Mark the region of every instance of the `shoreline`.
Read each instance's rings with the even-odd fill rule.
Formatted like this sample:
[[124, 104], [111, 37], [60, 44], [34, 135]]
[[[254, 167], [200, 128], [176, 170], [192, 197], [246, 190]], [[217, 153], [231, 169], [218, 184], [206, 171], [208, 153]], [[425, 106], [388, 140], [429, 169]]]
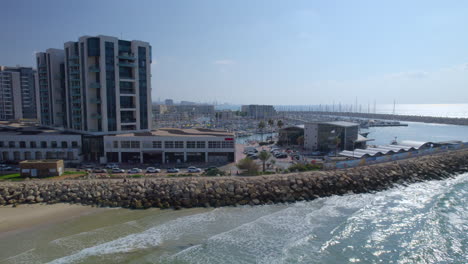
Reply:
[[48, 226], [64, 222], [83, 216], [102, 212], [109, 209], [76, 204], [58, 203], [56, 204], [25, 204], [17, 205], [17, 207], [10, 206], [0, 206], [0, 239], [24, 232], [48, 227]]
[[111, 179], [49, 181], [0, 182], [0, 205], [17, 204], [54, 204], [61, 203], [90, 205], [102, 207], [117, 207], [137, 209], [155, 208], [172, 208], [176, 209], [198, 207], [214, 207], [244, 205], [254, 205], [278, 203], [287, 203], [349, 193], [363, 193], [383, 190], [402, 183], [410, 183], [434, 179], [444, 179], [456, 174], [468, 171], [468, 150], [464, 149], [408, 159], [396, 162], [390, 162], [341, 170], [313, 171], [300, 173], [280, 174], [264, 176], [239, 177], [235, 176], [211, 177], [163, 178], [130, 179], [126, 181]]

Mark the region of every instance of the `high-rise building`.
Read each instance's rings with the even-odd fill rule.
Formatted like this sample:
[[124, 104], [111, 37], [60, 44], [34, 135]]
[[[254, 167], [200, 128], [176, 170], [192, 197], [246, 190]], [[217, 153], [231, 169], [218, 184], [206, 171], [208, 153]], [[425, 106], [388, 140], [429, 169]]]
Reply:
[[37, 73], [37, 94], [38, 115], [41, 124], [49, 126], [63, 127], [67, 127], [66, 110], [65, 73], [64, 68], [64, 51], [59, 49], [48, 49], [44, 52], [36, 53]]
[[36, 72], [32, 67], [12, 67], [0, 66], [0, 120], [6, 120], [33, 119], [37, 118], [36, 100], [35, 102], [36, 95], [34, 77]]
[[151, 129], [151, 47], [148, 42], [119, 40], [118, 38], [100, 35], [95, 37], [87, 36], [80, 37], [77, 42], [68, 42], [64, 44], [65, 58], [65, 70], [67, 129], [92, 134], [113, 134], [132, 131], [147, 131]]
[[249, 117], [260, 119], [269, 118], [273, 117], [277, 114], [275, 108], [271, 105], [244, 105], [241, 107], [241, 111], [245, 113]]

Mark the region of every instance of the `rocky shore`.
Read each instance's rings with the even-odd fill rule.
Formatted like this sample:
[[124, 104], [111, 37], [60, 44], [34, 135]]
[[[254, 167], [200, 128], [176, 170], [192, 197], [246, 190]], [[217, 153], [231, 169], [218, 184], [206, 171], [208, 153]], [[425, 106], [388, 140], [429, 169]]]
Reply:
[[250, 177], [201, 177], [179, 178], [162, 178], [121, 180], [75, 180], [53, 181], [41, 180], [18, 182], [0, 182], [0, 205], [44, 203], [73, 203], [108, 207], [143, 208], [155, 207], [162, 208], [176, 208], [233, 206], [249, 204], [253, 205], [311, 200], [320, 197], [350, 193], [358, 193], [378, 191], [391, 187], [397, 184], [404, 184], [426, 180], [447, 178], [455, 174], [468, 171], [468, 150], [461, 150], [430, 156], [410, 159], [393, 163], [388, 163], [343, 170], [309, 172], [283, 175], [274, 175]]

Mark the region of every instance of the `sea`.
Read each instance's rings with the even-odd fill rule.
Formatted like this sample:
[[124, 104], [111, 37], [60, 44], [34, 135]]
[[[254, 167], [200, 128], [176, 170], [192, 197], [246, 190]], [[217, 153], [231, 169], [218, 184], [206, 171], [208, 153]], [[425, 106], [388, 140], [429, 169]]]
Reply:
[[[400, 185], [384, 191], [364, 194], [350, 194], [316, 199], [312, 201], [285, 204], [215, 208], [198, 208], [178, 210], [167, 210], [151, 209], [145, 210], [111, 209], [69, 220], [65, 222], [17, 233], [13, 236], [0, 239], [0, 264], [27, 263], [252, 263], [280, 264], [285, 263], [397, 263], [401, 264], [424, 263], [468, 263], [468, 174], [459, 174], [443, 180], [436, 180], [406, 185]], [[468, 141], [468, 127], [451, 125], [411, 123], [406, 127], [381, 127], [368, 129], [369, 137], [375, 139], [373, 144], [387, 144], [396, 137], [401, 140], [437, 141], [456, 140]], [[466, 110], [459, 109], [450, 113], [460, 113]]]

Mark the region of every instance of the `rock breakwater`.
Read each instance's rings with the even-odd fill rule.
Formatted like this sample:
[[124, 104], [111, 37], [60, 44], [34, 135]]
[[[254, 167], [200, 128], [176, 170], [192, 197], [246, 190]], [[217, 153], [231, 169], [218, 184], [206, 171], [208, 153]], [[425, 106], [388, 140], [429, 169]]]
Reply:
[[379, 191], [400, 184], [416, 182], [425, 180], [446, 178], [455, 174], [468, 171], [468, 150], [461, 150], [442, 154], [411, 159], [392, 163], [388, 163], [343, 170], [311, 172], [250, 177], [204, 177], [136, 179], [124, 181], [120, 180], [75, 180], [53, 181], [42, 180], [18, 182], [0, 182], [0, 205], [5, 205], [29, 203], [73, 203], [111, 207], [138, 208], [147, 208], [151, 207], [168, 208], [212, 207], [243, 205], [248, 204], [252, 205], [289, 202], [308, 200], [326, 196]]

